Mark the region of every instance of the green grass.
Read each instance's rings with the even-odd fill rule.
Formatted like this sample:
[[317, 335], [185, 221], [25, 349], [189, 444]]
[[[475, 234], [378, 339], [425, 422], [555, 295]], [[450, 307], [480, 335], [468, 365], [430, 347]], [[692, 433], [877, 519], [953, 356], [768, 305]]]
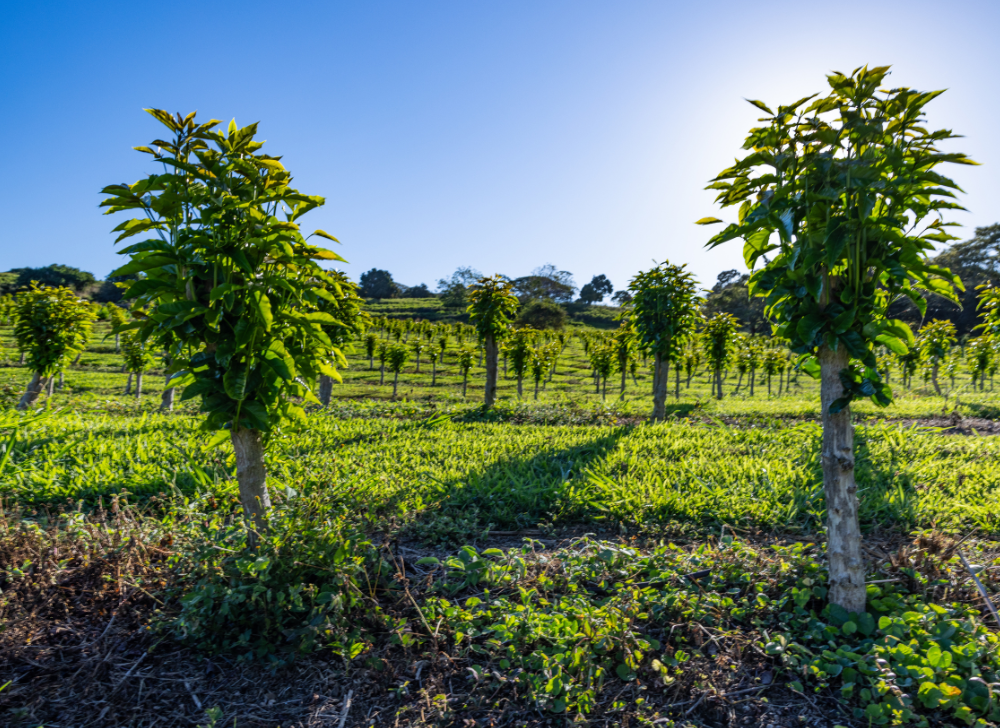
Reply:
[[[743, 529], [812, 532], [823, 522], [822, 478], [818, 458], [820, 431], [816, 424], [731, 427], [676, 422], [640, 426], [535, 425], [439, 420], [424, 424], [410, 419], [381, 417], [348, 419], [316, 412], [302, 429], [281, 434], [269, 454], [271, 485], [279, 495], [289, 489], [323, 495], [365, 509], [390, 523], [427, 523], [443, 516], [463, 516], [467, 532], [453, 534], [457, 541], [487, 527], [528, 528], [547, 523], [606, 522], [655, 531], [667, 528], [699, 532], [716, 531], [722, 523]], [[207, 452], [196, 416], [92, 412], [56, 415], [19, 431], [1, 479], [0, 491], [22, 501], [53, 502], [110, 495], [125, 490], [143, 497], [206, 489], [234, 497], [232, 450], [226, 445]], [[857, 430], [857, 468], [862, 520], [867, 528], [976, 527], [989, 534], [1000, 534], [1000, 438], [945, 437], [930, 429], [878, 423]]]

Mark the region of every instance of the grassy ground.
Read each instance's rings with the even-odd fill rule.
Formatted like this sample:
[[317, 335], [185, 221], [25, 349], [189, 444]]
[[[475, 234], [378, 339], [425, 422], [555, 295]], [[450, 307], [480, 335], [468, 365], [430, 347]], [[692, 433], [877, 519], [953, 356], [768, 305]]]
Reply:
[[[1000, 680], [997, 640], [958, 553], [965, 552], [990, 592], [1000, 589], [1000, 438], [975, 436], [993, 430], [1000, 394], [975, 392], [962, 376], [939, 398], [923, 387], [901, 392], [887, 410], [857, 404], [857, 475], [869, 575], [869, 613], [850, 616], [826, 608], [817, 385], [812, 381], [756, 383], [754, 397], [730, 375], [723, 401], [711, 399], [705, 371], [682, 383], [668, 423], [649, 425], [650, 371], [644, 366], [621, 397], [611, 382], [606, 400], [595, 393], [580, 339], [570, 336], [555, 375], [534, 401], [530, 384], [519, 401], [514, 380], [502, 379], [498, 409], [480, 410], [482, 369], [473, 370], [467, 400], [449, 352], [432, 387], [428, 361], [406, 367], [397, 399], [356, 351], [331, 408], [276, 436], [268, 456], [275, 525], [255, 554], [246, 552], [230, 447], [209, 448], [192, 402], [159, 414], [160, 372], [149, 372], [142, 397], [125, 396], [121, 360], [102, 323], [94, 343], [69, 372], [47, 411], [26, 419], [0, 406], [0, 686], [0, 716], [15, 726], [479, 726], [603, 725], [748, 726], [997, 725], [1000, 713], [988, 691]], [[9, 328], [0, 330], [0, 398], [10, 405], [29, 379], [15, 359]], [[413, 302], [382, 303], [402, 311]]]

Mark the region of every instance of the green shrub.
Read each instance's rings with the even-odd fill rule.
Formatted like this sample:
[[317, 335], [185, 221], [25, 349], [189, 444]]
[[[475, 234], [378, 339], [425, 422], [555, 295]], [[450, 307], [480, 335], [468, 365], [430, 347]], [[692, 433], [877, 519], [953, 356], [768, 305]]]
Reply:
[[353, 613], [360, 610], [369, 592], [391, 569], [379, 560], [373, 543], [341, 512], [313, 497], [297, 498], [275, 507], [270, 519], [270, 529], [261, 539], [255, 551], [246, 548], [247, 533], [233, 513], [224, 508], [213, 509], [215, 499], [209, 498], [191, 509], [196, 522], [182, 527], [185, 517], [177, 513], [178, 528], [194, 529], [189, 543], [176, 550], [174, 567], [183, 575], [173, 592], [180, 609], [162, 611], [158, 625], [182, 642], [212, 652], [234, 651], [243, 659], [259, 659], [278, 665], [319, 648], [327, 648], [351, 660], [365, 649], [364, 631]]
[[522, 326], [529, 326], [536, 329], [560, 329], [564, 327], [568, 317], [564, 308], [555, 302], [544, 299], [534, 299], [526, 304], [517, 318], [517, 323]]

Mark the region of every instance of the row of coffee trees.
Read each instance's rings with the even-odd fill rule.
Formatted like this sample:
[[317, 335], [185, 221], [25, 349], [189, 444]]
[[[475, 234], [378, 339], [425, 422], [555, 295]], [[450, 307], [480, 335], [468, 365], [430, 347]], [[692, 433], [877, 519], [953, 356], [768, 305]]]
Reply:
[[[925, 291], [953, 299], [962, 281], [927, 259], [935, 244], [951, 240], [940, 213], [956, 207], [953, 182], [935, 170], [944, 163], [971, 163], [964, 155], [941, 153], [935, 145], [951, 133], [926, 131], [922, 107], [938, 94], [879, 88], [889, 68], [863, 68], [829, 77], [830, 92], [773, 109], [752, 101], [765, 115], [743, 145], [750, 153], [711, 182], [722, 207], [736, 206], [739, 218], [708, 242], [710, 247], [741, 239], [753, 294], [764, 297], [776, 338], [795, 355], [794, 368], [820, 378], [823, 426], [822, 459], [826, 500], [830, 600], [850, 612], [865, 611], [865, 588], [855, 482], [850, 402], [862, 397], [887, 406], [894, 397], [877, 357], [883, 349], [903, 358], [919, 347], [908, 325], [887, 316], [888, 304], [903, 295], [925, 310]], [[130, 212], [137, 215], [117, 226], [118, 242], [141, 237], [120, 251], [129, 261], [111, 275], [139, 275], [124, 296], [133, 303], [129, 320], [115, 327], [152, 351], [165, 352], [171, 386], [183, 389], [182, 399], [200, 398], [205, 428], [232, 442], [250, 546], [267, 526], [270, 500], [266, 485], [265, 450], [290, 420], [304, 420], [307, 403], [323, 404], [313, 384], [331, 387], [345, 363], [344, 345], [363, 339], [370, 359], [379, 354], [379, 340], [364, 336], [368, 323], [351, 282], [320, 264], [343, 259], [310, 239], [337, 240], [320, 229], [307, 236], [300, 227], [303, 216], [324, 203], [323, 198], [298, 192], [280, 159], [262, 153], [255, 126], [219, 128], [220, 122], [150, 110], [169, 134], [137, 150], [150, 155], [164, 170], [136, 182], [105, 187], [107, 213]], [[756, 371], [757, 354], [740, 353], [748, 344], [738, 337], [738, 321], [725, 313], [702, 319], [696, 282], [683, 266], [666, 263], [637, 275], [628, 286], [633, 298], [618, 332], [587, 347], [592, 366], [603, 386], [616, 367], [623, 377], [636, 354], [653, 360], [653, 420], [664, 419], [671, 372], [677, 387], [693, 347], [710, 374], [716, 396], [722, 397], [724, 372], [735, 358]], [[484, 406], [494, 406], [501, 354], [521, 379], [528, 372], [537, 384], [555, 362], [553, 341], [512, 327], [518, 304], [509, 280], [496, 276], [481, 279], [469, 296], [470, 323], [456, 355], [472, 361], [472, 330], [485, 366]], [[27, 395], [37, 391], [81, 341], [91, 321], [90, 308], [48, 289], [22, 294], [25, 301], [45, 297], [64, 323], [65, 353], [27, 356], [34, 375]], [[396, 374], [413, 351], [409, 337], [427, 337], [422, 326], [384, 335], [385, 361]], [[925, 351], [950, 351], [949, 339], [935, 330], [927, 332]], [[990, 338], [1000, 333], [993, 293], [984, 296]], [[18, 302], [18, 326], [42, 331], [25, 309], [24, 323]], [[430, 342], [429, 349], [444, 355], [448, 348]], [[932, 354], [936, 372], [944, 355]]]

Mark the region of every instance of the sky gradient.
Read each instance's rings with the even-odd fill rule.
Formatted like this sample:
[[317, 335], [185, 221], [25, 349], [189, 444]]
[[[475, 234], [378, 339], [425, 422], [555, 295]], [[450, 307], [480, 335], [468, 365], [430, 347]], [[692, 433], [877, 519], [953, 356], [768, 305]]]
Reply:
[[108, 184], [133, 181], [155, 170], [148, 156], [130, 150], [159, 136], [161, 127], [141, 110], [150, 106], [245, 124], [258, 121], [266, 152], [283, 157], [301, 191], [326, 197], [327, 205], [302, 219], [306, 232], [319, 227], [339, 237], [353, 279], [371, 267], [387, 268], [403, 284], [434, 283], [461, 265], [518, 277], [547, 262], [574, 273], [578, 285], [603, 272], [619, 288], [654, 260], [687, 263], [707, 288], [722, 269], [743, 268], [738, 242], [710, 252], [702, 247], [714, 229], [694, 226], [697, 218], [720, 214], [704, 185], [733, 159], [759, 114], [744, 98], [782, 104], [826, 88], [824, 74], [863, 65], [894, 65], [890, 85], [950, 90], [928, 107], [930, 127], [949, 127], [966, 136], [947, 148], [967, 153], [984, 166], [943, 168], [965, 188], [962, 236], [1000, 219], [1000, 96], [997, 91], [999, 4], [983, 2], [699, 3], [534, 1], [529, 2], [199, 3], [8, 3], [0, 23], [0, 131], [5, 142], [0, 189], [8, 213], [0, 234], [0, 270], [65, 262], [103, 276], [119, 264], [110, 230], [119, 221], [101, 215], [99, 189]]

